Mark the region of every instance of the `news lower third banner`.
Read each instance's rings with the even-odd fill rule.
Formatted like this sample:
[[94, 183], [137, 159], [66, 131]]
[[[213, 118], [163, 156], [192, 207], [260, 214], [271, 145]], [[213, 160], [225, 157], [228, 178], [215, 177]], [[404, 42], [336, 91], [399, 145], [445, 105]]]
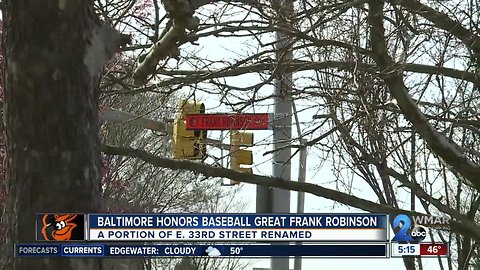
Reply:
[[[37, 241], [44, 241], [126, 241], [175, 241], [179, 242], [194, 241], [221, 241], [234, 242], [243, 241], [254, 242], [263, 241], [267, 242], [278, 241], [316, 241], [388, 241], [388, 216], [383, 214], [37, 214]], [[78, 224], [84, 221], [85, 219], [85, 224]]]
[[15, 256], [18, 257], [180, 257], [198, 256], [205, 257], [287, 257], [293, 256], [312, 257], [367, 257], [388, 258], [388, 243], [375, 243], [367, 244], [363, 243], [339, 244], [285, 245], [172, 245], [118, 245], [87, 243], [89, 244], [15, 244]]
[[88, 214], [88, 240], [95, 241], [387, 241], [387, 220], [386, 215], [310, 214], [147, 214], [125, 215], [101, 214]]

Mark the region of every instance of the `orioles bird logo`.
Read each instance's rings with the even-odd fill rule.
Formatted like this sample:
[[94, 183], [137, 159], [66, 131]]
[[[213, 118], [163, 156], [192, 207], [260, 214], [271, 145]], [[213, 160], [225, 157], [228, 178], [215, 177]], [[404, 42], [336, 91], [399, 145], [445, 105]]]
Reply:
[[50, 241], [50, 240], [57, 241], [67, 241], [71, 239], [73, 229], [77, 227], [76, 223], [72, 222], [77, 216], [77, 214], [45, 214], [43, 217], [43, 222], [42, 233], [45, 240]]

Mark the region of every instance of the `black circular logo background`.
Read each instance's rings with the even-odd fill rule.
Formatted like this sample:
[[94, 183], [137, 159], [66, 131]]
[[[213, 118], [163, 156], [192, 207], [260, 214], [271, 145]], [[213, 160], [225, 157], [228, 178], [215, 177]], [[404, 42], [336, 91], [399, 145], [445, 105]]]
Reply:
[[411, 232], [410, 234], [414, 241], [419, 242], [420, 242], [426, 238], [426, 230], [422, 227], [414, 227]]

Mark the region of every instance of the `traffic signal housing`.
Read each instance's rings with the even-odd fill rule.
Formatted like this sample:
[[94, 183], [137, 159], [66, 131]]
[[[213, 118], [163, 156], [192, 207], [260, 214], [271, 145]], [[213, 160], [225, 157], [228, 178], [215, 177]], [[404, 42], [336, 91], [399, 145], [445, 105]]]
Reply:
[[[232, 130], [230, 136], [230, 169], [241, 172], [246, 173], [253, 173], [252, 168], [250, 167], [243, 167], [246, 165], [253, 165], [253, 155], [251, 150], [242, 149], [241, 147], [249, 147], [253, 146], [254, 138], [253, 133], [249, 132], [245, 132], [234, 130]], [[239, 181], [229, 180], [232, 185], [241, 183]]]
[[204, 103], [183, 100], [179, 102], [179, 113], [173, 124], [173, 159], [181, 159], [198, 160], [206, 158], [206, 145], [207, 131], [189, 130], [186, 129], [186, 125], [185, 116], [188, 114], [205, 114], [205, 107]]

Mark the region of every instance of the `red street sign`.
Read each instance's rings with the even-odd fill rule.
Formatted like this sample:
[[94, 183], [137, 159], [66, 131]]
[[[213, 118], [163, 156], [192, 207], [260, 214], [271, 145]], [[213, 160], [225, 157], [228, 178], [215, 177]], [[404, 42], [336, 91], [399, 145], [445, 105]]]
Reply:
[[185, 119], [186, 121], [186, 129], [189, 130], [269, 130], [269, 113], [261, 113], [259, 114], [187, 114]]

